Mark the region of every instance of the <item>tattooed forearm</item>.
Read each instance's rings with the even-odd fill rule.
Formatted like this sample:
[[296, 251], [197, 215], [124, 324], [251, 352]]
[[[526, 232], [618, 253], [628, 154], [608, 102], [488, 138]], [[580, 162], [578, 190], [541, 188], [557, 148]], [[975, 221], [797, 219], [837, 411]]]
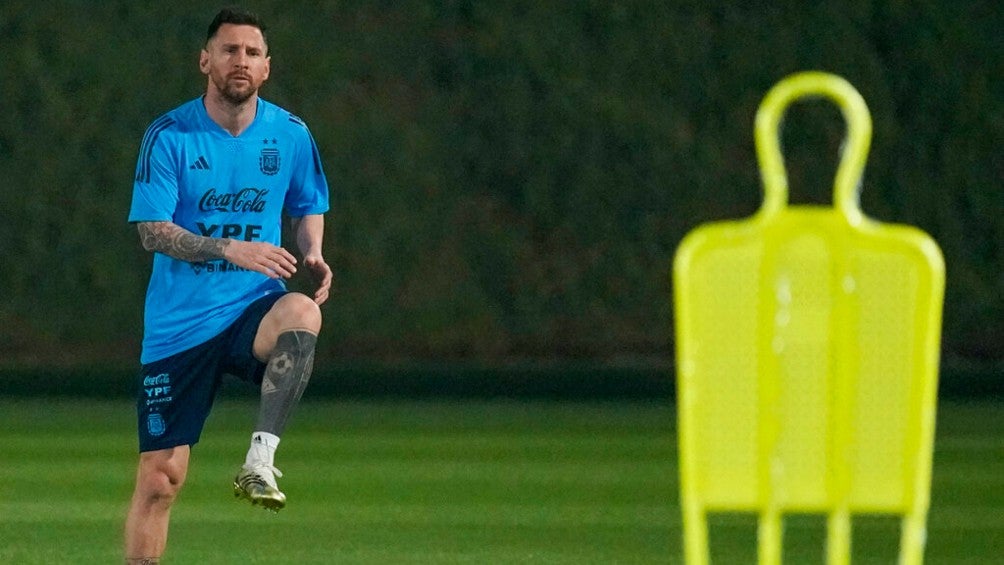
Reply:
[[230, 243], [229, 239], [214, 238], [196, 235], [171, 222], [142, 222], [137, 225], [144, 249], [163, 253], [177, 259], [192, 262], [198, 262], [224, 258], [225, 249]]

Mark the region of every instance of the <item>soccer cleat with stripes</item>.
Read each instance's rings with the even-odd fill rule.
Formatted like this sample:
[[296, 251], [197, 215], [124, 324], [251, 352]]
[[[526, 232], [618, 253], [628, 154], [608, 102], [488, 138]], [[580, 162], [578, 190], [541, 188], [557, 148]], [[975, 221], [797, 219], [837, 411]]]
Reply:
[[281, 477], [282, 473], [277, 469], [269, 465], [249, 465], [245, 464], [233, 481], [234, 497], [247, 499], [254, 505], [259, 505], [273, 512], [277, 512], [286, 505], [286, 496], [278, 488], [275, 477]]

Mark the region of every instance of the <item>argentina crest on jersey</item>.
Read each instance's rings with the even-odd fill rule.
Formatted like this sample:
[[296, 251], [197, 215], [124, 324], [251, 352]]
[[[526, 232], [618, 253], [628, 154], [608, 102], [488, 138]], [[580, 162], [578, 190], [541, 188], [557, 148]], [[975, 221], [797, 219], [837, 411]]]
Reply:
[[[278, 146], [268, 147], [269, 141], [267, 138], [264, 142], [266, 146], [261, 151], [259, 162], [261, 172], [266, 175], [272, 176], [278, 173], [280, 166], [280, 156]], [[276, 140], [272, 138], [271, 142], [273, 145], [278, 144]]]

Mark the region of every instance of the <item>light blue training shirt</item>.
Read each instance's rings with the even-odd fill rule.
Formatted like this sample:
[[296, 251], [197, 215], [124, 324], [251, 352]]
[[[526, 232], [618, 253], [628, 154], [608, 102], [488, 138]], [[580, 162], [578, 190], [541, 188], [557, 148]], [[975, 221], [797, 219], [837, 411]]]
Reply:
[[[281, 245], [282, 213], [296, 218], [328, 211], [328, 187], [316, 144], [303, 121], [276, 105], [259, 98], [255, 120], [236, 138], [210, 119], [201, 97], [184, 104], [155, 120], [147, 129], [140, 148], [128, 222], [170, 221], [198, 235], [260, 241]], [[154, 254], [152, 271], [146, 295], [141, 363], [147, 364], [204, 343], [226, 329], [251, 302], [270, 293], [285, 290], [284, 282], [221, 260], [193, 263], [175, 259], [159, 252]]]

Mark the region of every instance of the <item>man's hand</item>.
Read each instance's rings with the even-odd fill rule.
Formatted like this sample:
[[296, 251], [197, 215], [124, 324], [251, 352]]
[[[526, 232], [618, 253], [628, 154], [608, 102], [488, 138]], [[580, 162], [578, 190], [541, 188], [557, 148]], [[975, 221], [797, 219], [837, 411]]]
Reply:
[[319, 305], [323, 304], [329, 297], [333, 279], [332, 270], [323, 258], [321, 249], [324, 232], [324, 216], [320, 214], [314, 214], [291, 218], [291, 228], [295, 234], [297, 245], [303, 257], [303, 264], [308, 268], [313, 279], [317, 286], [313, 298], [314, 302]]
[[318, 255], [305, 256], [303, 263], [310, 271], [312, 277], [317, 285], [313, 298], [314, 302], [319, 305], [323, 304], [329, 297], [333, 279], [333, 274], [331, 269], [322, 257]]
[[266, 242], [237, 240], [231, 238], [224, 249], [224, 259], [243, 268], [261, 273], [274, 279], [279, 278], [291, 278], [296, 271], [296, 258], [285, 249]]

